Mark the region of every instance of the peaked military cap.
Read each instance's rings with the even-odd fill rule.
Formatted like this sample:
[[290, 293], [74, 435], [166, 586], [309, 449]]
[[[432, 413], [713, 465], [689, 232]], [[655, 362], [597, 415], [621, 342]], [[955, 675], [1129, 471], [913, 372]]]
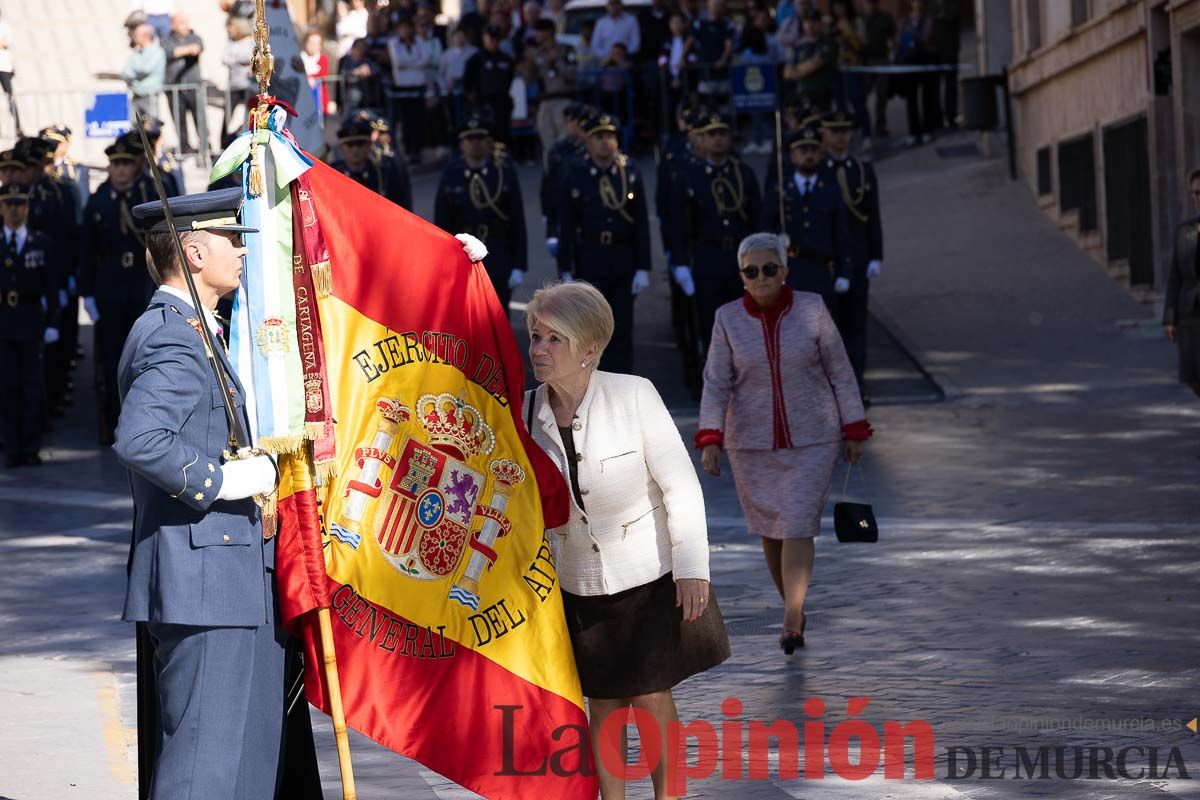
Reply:
[[698, 132], [706, 132], [723, 129], [727, 131], [730, 127], [730, 121], [728, 117], [718, 112], [707, 112], [702, 116], [698, 117], [692, 128]]
[[131, 137], [128, 133], [120, 137], [105, 149], [105, 154], [111, 161], [118, 160], [133, 160], [143, 156], [145, 152], [139, 139], [135, 134]]
[[[175, 230], [180, 232], [201, 231], [255, 232], [257, 229], [240, 224], [238, 217], [243, 201], [242, 188], [230, 188], [207, 192], [173, 197], [169, 201], [175, 224]], [[144, 232], [152, 233], [169, 231], [161, 200], [136, 205], [132, 210], [132, 215]]]
[[11, 182], [0, 186], [0, 202], [15, 201], [27, 201], [29, 197], [28, 190], [22, 184], [15, 182]]
[[163, 128], [163, 124], [162, 120], [152, 117], [144, 117], [142, 121], [142, 127], [146, 132], [149, 139], [153, 142], [162, 136]]
[[69, 141], [72, 135], [71, 129], [66, 125], [62, 123], [55, 123], [55, 124], [45, 127], [39, 131], [39, 138], [54, 143]]
[[21, 162], [26, 166], [43, 166], [52, 156], [54, 147], [42, 139], [35, 137], [24, 137], [17, 141], [13, 149], [13, 155], [14, 159]]
[[587, 135], [590, 136], [606, 132], [618, 133], [619, 120], [614, 116], [603, 112], [591, 114], [583, 120], [583, 126]]
[[352, 117], [345, 122], [339, 129], [337, 134], [339, 142], [345, 143], [345, 142], [369, 140], [372, 133], [372, 126], [368, 118]]
[[494, 123], [493, 115], [486, 109], [475, 109], [465, 115], [459, 127], [458, 135], [459, 139], [475, 136], [491, 136]]
[[25, 167], [25, 163], [17, 159], [14, 154], [12, 149], [8, 149], [0, 152], [0, 168], [10, 167], [23, 168]]
[[848, 113], [842, 110], [835, 110], [827, 113], [822, 117], [821, 123], [822, 129], [829, 129], [840, 130], [849, 129], [854, 127], [854, 122]]
[[821, 143], [817, 132], [814, 128], [806, 127], [789, 134], [787, 141], [788, 150], [798, 147], [820, 147]]

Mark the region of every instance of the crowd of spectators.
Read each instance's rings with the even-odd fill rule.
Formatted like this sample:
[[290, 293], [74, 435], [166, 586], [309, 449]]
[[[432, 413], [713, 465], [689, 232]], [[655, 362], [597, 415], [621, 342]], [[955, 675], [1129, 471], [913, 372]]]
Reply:
[[[607, 0], [605, 6], [568, 12], [564, 0], [465, 0], [458, 18], [443, 17], [427, 0], [338, 0], [304, 37], [301, 56], [317, 108], [340, 119], [364, 108], [390, 119], [410, 160], [446, 155], [451, 142], [448, 133], [466, 108], [483, 105], [496, 111], [499, 138], [517, 148], [524, 133], [546, 151], [562, 133], [562, 107], [580, 99], [618, 116], [638, 141], [664, 133], [681, 98], [697, 94], [710, 108], [729, 108], [730, 66], [753, 63], [776, 71], [780, 105], [799, 102], [816, 110], [836, 108], [851, 114], [866, 146], [872, 137], [889, 136], [886, 105], [894, 97], [902, 98], [907, 112], [906, 143], [926, 142], [938, 130], [956, 125], [959, 0], [910, 0], [899, 20], [881, 8], [879, 0], [669, 0]], [[123, 72], [138, 109], [155, 103], [165, 84], [198, 84], [201, 42], [182, 14], [164, 14], [161, 2], [130, 26], [133, 51]], [[256, 86], [251, 76], [253, 1], [217, 0], [228, 16], [223, 61], [228, 71], [227, 133]], [[770, 112], [741, 114], [745, 152], [770, 152], [773, 134]], [[196, 122], [196, 96], [176, 91], [171, 103], [183, 151], [191, 150], [186, 117]]]

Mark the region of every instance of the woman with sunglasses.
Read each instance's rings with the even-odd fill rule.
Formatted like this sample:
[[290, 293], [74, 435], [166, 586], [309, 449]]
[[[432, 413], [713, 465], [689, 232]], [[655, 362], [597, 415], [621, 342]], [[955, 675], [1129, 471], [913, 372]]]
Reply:
[[785, 605], [780, 647], [788, 654], [804, 644], [804, 603], [813, 569], [814, 543], [839, 455], [856, 464], [871, 433], [851, 365], [836, 327], [819, 294], [795, 291], [787, 285], [786, 249], [777, 235], [757, 232], [743, 239], [738, 249], [738, 262], [745, 295], [717, 310], [705, 371], [696, 446], [702, 450], [702, 467], [712, 475], [720, 476], [721, 449], [727, 450], [748, 532], [761, 537], [766, 563]]

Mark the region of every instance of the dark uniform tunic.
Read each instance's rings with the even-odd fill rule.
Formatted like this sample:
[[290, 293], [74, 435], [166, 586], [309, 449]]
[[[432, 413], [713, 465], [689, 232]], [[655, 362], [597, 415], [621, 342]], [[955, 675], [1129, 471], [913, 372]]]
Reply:
[[[670, 250], [676, 216], [672, 194], [681, 174], [696, 157], [691, 149], [686, 133], [676, 131], [671, 134], [663, 148], [657, 171], [655, 203], [667, 265], [673, 264]], [[675, 280], [669, 280], [673, 338], [682, 358], [684, 383], [697, 399], [702, 388], [702, 340], [693, 304]]]
[[673, 266], [690, 266], [695, 284], [700, 339], [706, 347], [711, 334], [717, 308], [742, 296], [743, 288], [738, 272], [737, 249], [743, 238], [757, 230], [761, 213], [761, 198], [757, 180], [752, 170], [737, 158], [728, 157], [719, 165], [707, 160], [691, 159], [674, 184], [670, 249]]
[[398, 188], [393, 194], [397, 198], [392, 201], [409, 211], [413, 211], [413, 197], [410, 171], [407, 158], [402, 150], [394, 150], [390, 144], [377, 144], [372, 147], [372, 160], [378, 163], [386, 161], [390, 162], [398, 177]]
[[512, 100], [509, 93], [514, 75], [514, 63], [512, 58], [502, 51], [490, 52], [486, 50], [480, 50], [469, 58], [464, 68], [462, 87], [466, 100], [476, 106], [490, 108], [494, 113], [494, 124], [493, 133], [496, 140], [508, 144], [510, 139]]
[[101, 317], [96, 332], [98, 376], [102, 385], [98, 395], [100, 403], [100, 437], [103, 442], [111, 442], [119, 411], [119, 396], [117, 388], [117, 366], [126, 337], [133, 324], [144, 310], [155, 289], [147, 268], [145, 242], [130, 213], [132, 207], [155, 199], [156, 195], [149, 178], [142, 176], [124, 193], [118, 192], [107, 179], [90, 198], [85, 209], [80, 238], [79, 288], [81, 296], [94, 297]]
[[0, 423], [8, 461], [12, 463], [38, 456], [45, 411], [44, 385], [43, 336], [47, 325], [56, 327], [59, 319], [58, 287], [61, 280], [51, 238], [26, 226], [27, 236], [19, 250], [15, 233], [0, 227]]
[[825, 159], [819, 171], [823, 179], [837, 186], [846, 209], [849, 235], [848, 248], [852, 271], [849, 291], [835, 297], [834, 316], [861, 389], [866, 362], [869, 282], [867, 275], [868, 264], [883, 257], [878, 181], [873, 166], [852, 156], [841, 160], [830, 156]]
[[546, 225], [546, 239], [559, 238], [559, 203], [564, 177], [572, 163], [583, 158], [585, 154], [584, 148], [576, 141], [568, 136], [557, 141], [546, 154], [539, 196], [542, 212]]
[[560, 204], [561, 209], [558, 263], [560, 273], [570, 273], [577, 279], [590, 282], [599, 289], [611, 305], [614, 317], [614, 334], [602, 357], [600, 368], [612, 372], [631, 372], [633, 356], [633, 308], [632, 279], [637, 270], [651, 270], [649, 221], [644, 183], [635, 164], [619, 152], [608, 167], [600, 167], [588, 156], [572, 164], [565, 179]]
[[763, 206], [763, 227], [772, 232], [786, 232], [790, 240], [788, 255], [789, 269], [788, 283], [796, 290], [820, 293], [832, 311], [834, 282], [837, 277], [852, 278], [849, 250], [849, 233], [846, 208], [837, 186], [817, 173], [810, 177], [810, 189], [802, 194], [796, 180], [803, 177], [797, 173], [786, 181], [784, 189], [784, 225], [780, 225], [778, 197], [770, 196]]
[[497, 295], [507, 314], [511, 293], [508, 283], [513, 269], [526, 270], [528, 261], [526, 227], [518, 175], [511, 161], [502, 155], [486, 160], [478, 167], [473, 167], [461, 156], [450, 162], [442, 174], [435, 201], [434, 224], [451, 233], [470, 233], [483, 241], [489, 251], [484, 263]]
[[411, 186], [404, 178], [393, 159], [382, 158], [377, 161], [368, 159], [362, 169], [352, 170], [344, 160], [339, 159], [331, 163], [331, 167], [364, 186], [407, 210], [412, 210]]
[[56, 307], [61, 320], [59, 341], [45, 346], [43, 354], [45, 383], [45, 401], [48, 409], [54, 411], [63, 404], [69, 383], [71, 359], [74, 355], [77, 340], [78, 314], [77, 276], [74, 264], [77, 257], [79, 208], [73, 187], [66, 182], [49, 175], [42, 175], [30, 189], [28, 228], [44, 233], [53, 246], [53, 256], [57, 263], [53, 272], [58, 284], [54, 286], [51, 301]]

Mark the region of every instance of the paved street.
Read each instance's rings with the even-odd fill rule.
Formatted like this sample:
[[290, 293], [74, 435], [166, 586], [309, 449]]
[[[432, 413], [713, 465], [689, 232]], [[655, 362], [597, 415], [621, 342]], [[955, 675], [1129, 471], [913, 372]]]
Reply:
[[[733, 658], [676, 691], [682, 717], [722, 723], [721, 700], [735, 696], [743, 702], [741, 720], [806, 722], [805, 699], [822, 698], [828, 732], [845, 719], [848, 697], [871, 698], [862, 717], [882, 732], [884, 721], [928, 720], [936, 733], [937, 781], [883, 780], [882, 770], [865, 781], [721, 781], [719, 775], [690, 783], [692, 797], [779, 799], [1200, 798], [1200, 783], [1170, 769], [1168, 777], [1102, 781], [1012, 779], [1016, 747], [1158, 747], [1159, 774], [1176, 746], [1190, 775], [1200, 769], [1200, 738], [1182, 726], [1200, 713], [1200, 589], [1195, 578], [1200, 532], [1200, 403], [1174, 380], [1174, 353], [1153, 321], [1155, 309], [1137, 304], [1036, 209], [1025, 187], [1008, 182], [1004, 163], [979, 157], [940, 157], [932, 146], [881, 162], [886, 253], [883, 276], [871, 286], [877, 324], [869, 381], [876, 399], [863, 483], [852, 481], [852, 492], [874, 503], [883, 531], [878, 545], [838, 545], [829, 523], [819, 539], [806, 648], [789, 658], [778, 651], [779, 603], [756, 541], [745, 533], [728, 470], [719, 480], [703, 475], [715, 584], [732, 638]], [[95, 448], [86, 363], [76, 375], [76, 406], [51, 439], [46, 467], [0, 474], [0, 670], [0, 799], [136, 798], [132, 629], [119, 621], [131, 508], [123, 475], [110, 454]], [[637, 370], [657, 382], [686, 440], [695, 432], [697, 408], [683, 389], [665, 318], [667, 288], [661, 267], [649, 294], [638, 299]], [[420, 800], [474, 797], [419, 766], [356, 736], [352, 741], [360, 797]], [[1005, 747], [1006, 778], [947, 781], [947, 748]], [[313, 712], [327, 798], [338, 797], [337, 765], [328, 718]], [[530, 246], [536, 260], [518, 302], [553, 274], [543, 247]], [[419, 212], [429, 214], [436, 175], [416, 178]], [[528, 207], [536, 198], [535, 174], [522, 172]], [[630, 797], [651, 797], [648, 780], [631, 788]], [[1133, 755], [1130, 769], [1147, 768], [1147, 755]]]

